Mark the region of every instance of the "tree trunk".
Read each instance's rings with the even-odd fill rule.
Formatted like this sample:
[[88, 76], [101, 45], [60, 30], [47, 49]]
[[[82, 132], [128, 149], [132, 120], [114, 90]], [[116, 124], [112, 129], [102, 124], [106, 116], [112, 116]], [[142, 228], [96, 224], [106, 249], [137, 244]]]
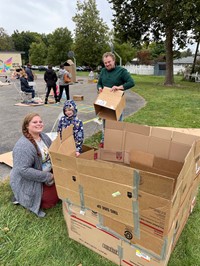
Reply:
[[[195, 69], [196, 60], [199, 47], [199, 44], [200, 40], [198, 40], [197, 44], [194, 58], [192, 67], [191, 72], [190, 74], [194, 73]], [[191, 75], [190, 78], [191, 80]]]
[[171, 27], [167, 27], [169, 28], [166, 28], [166, 39], [165, 43], [166, 49], [166, 73], [165, 80], [164, 84], [168, 86], [170, 86], [174, 84], [173, 66], [173, 29]]

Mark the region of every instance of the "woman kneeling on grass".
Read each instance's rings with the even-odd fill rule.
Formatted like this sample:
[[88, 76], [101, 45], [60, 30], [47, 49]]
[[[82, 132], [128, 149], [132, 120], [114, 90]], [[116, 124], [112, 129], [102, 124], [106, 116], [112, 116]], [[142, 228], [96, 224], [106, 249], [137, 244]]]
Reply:
[[40, 217], [44, 217], [45, 213], [40, 209], [46, 209], [55, 206], [59, 199], [58, 198], [54, 181], [54, 177], [52, 171], [52, 167], [48, 150], [51, 144], [51, 139], [43, 132], [44, 125], [40, 116], [36, 113], [32, 113], [25, 116], [22, 126], [22, 131], [23, 135], [16, 143], [13, 150], [13, 168], [10, 177], [10, 183], [14, 196], [13, 203], [18, 205], [18, 203], [31, 211]]

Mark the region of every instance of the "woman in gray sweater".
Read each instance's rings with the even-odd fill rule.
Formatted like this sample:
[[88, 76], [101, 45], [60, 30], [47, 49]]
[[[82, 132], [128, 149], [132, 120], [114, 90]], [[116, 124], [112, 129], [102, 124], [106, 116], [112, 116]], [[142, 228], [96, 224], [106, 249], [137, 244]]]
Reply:
[[36, 113], [32, 113], [27, 115], [24, 119], [22, 126], [22, 131], [23, 135], [17, 142], [14, 147], [13, 152], [13, 167], [11, 171], [10, 179], [10, 183], [15, 199], [18, 203], [31, 211], [40, 217], [45, 217], [45, 213], [41, 210], [52, 207], [58, 202], [58, 198], [54, 182], [54, 177], [52, 172], [52, 168], [50, 159], [48, 149], [51, 144], [51, 140], [46, 134], [42, 132], [44, 127], [43, 123], [40, 116]]

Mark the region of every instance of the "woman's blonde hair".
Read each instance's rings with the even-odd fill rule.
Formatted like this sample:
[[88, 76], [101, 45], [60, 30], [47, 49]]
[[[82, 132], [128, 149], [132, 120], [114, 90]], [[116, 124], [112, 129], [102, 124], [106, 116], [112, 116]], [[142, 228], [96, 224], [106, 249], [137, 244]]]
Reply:
[[25, 137], [35, 146], [38, 156], [41, 156], [41, 153], [36, 142], [31, 134], [29, 133], [28, 128], [29, 124], [34, 117], [39, 116], [39, 117], [41, 116], [37, 113], [31, 113], [27, 114], [24, 118], [22, 125], [22, 132]]

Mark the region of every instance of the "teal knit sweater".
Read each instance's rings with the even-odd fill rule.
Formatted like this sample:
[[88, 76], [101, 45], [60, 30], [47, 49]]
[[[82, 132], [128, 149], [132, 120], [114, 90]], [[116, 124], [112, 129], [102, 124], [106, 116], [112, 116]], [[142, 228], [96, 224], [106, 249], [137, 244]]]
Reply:
[[135, 84], [135, 83], [129, 72], [124, 68], [120, 66], [116, 66], [115, 68], [109, 71], [105, 68], [102, 69], [99, 77], [97, 85], [97, 89], [107, 87], [111, 88], [114, 86], [118, 86], [123, 85], [125, 91], [126, 90], [132, 88]]

